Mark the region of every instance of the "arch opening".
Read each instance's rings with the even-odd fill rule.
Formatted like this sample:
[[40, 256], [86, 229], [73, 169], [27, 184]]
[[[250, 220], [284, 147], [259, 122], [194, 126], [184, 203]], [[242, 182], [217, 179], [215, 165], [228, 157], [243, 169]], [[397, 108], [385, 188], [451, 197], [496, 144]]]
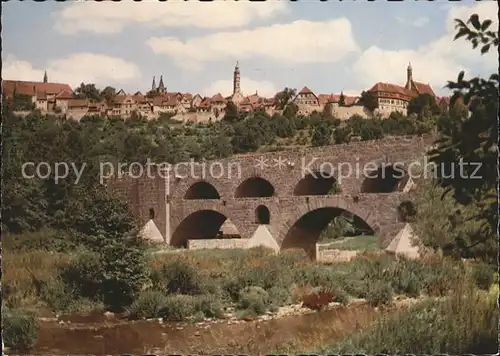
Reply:
[[202, 181], [193, 184], [189, 187], [184, 196], [184, 199], [188, 200], [201, 199], [220, 199], [220, 196], [216, 188], [211, 184], [207, 182]]
[[241, 237], [235, 226], [227, 219], [225, 215], [213, 210], [200, 210], [189, 215], [183, 220], [175, 230], [170, 240], [170, 245], [177, 247], [187, 247], [188, 240], [199, 239], [210, 239], [233, 238]]
[[257, 207], [255, 212], [256, 216], [256, 223], [262, 225], [266, 225], [270, 224], [270, 213], [269, 209], [265, 206], [261, 205]]
[[155, 218], [155, 212], [154, 208], [150, 208], [149, 211], [149, 219], [152, 220]]
[[308, 174], [299, 181], [295, 187], [293, 195], [297, 196], [314, 195], [327, 195], [339, 193], [340, 189], [337, 181], [330, 173], [316, 171]]
[[390, 193], [398, 191], [403, 191], [404, 188], [409, 179], [409, 175], [400, 167], [395, 168], [393, 165], [385, 165], [375, 170], [373, 170], [367, 173], [360, 189], [361, 193]]
[[256, 197], [269, 197], [274, 196], [275, 190], [272, 184], [268, 181], [262, 178], [258, 177], [254, 177], [246, 180], [239, 185], [236, 190], [235, 194], [235, 198]]
[[355, 237], [361, 239], [370, 236], [374, 236], [377, 232], [366, 222], [358, 216], [340, 208], [328, 207], [313, 210], [301, 216], [287, 232], [281, 246], [281, 250], [292, 249], [303, 249], [311, 258], [315, 258], [316, 254], [316, 245], [318, 242], [327, 243], [333, 248], [337, 248], [336, 244], [341, 243]]

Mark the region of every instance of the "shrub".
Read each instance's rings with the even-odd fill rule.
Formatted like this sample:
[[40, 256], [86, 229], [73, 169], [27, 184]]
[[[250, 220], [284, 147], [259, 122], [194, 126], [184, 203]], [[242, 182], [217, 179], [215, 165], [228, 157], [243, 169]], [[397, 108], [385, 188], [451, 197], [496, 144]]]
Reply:
[[167, 297], [161, 292], [152, 290], [148, 290], [143, 292], [139, 294], [138, 298], [133, 302], [130, 308], [130, 317], [135, 319], [144, 318], [152, 318], [160, 316], [160, 311], [164, 308], [168, 301]]
[[288, 288], [272, 287], [266, 292], [268, 292], [270, 304], [274, 307], [278, 307], [286, 305], [291, 303], [291, 296], [290, 289]]
[[67, 266], [63, 268], [61, 275], [63, 281], [67, 284], [69, 288], [76, 290], [78, 294], [84, 297], [100, 299], [102, 298], [101, 291], [101, 287], [103, 276], [103, 268], [101, 262], [100, 254], [84, 249], [77, 251], [76, 255], [72, 258]]
[[26, 351], [32, 348], [37, 343], [37, 336], [38, 324], [34, 315], [28, 312], [21, 310], [4, 308], [2, 315], [2, 326], [3, 330], [2, 335], [4, 342], [6, 346], [21, 351]]
[[408, 310], [399, 311], [395, 315], [382, 317], [372, 326], [350, 336], [320, 351], [315, 354], [415, 354], [492, 354], [498, 351], [498, 311], [496, 307], [496, 296], [487, 297], [471, 290], [463, 290], [459, 289], [456, 294], [444, 301], [438, 301], [426, 300], [413, 306]]
[[376, 306], [387, 305], [392, 302], [393, 294], [393, 290], [389, 283], [379, 282], [374, 285], [370, 288], [366, 297], [367, 301], [373, 306], [378, 307]]
[[340, 303], [344, 305], [347, 305], [349, 302], [349, 295], [345, 292], [341, 290], [340, 291], [336, 291], [335, 295], [333, 298], [333, 302]]
[[321, 291], [304, 296], [302, 304], [303, 306], [313, 310], [321, 310], [331, 302], [332, 302], [334, 297], [335, 297], [335, 293], [330, 291]]
[[215, 295], [211, 294], [206, 295], [198, 296], [195, 301], [195, 308], [197, 312], [202, 312], [205, 317], [212, 318], [224, 318], [224, 308], [222, 303], [219, 297]]
[[269, 305], [269, 294], [263, 288], [255, 286], [249, 286], [241, 290], [239, 294], [239, 308], [247, 310], [254, 313], [258, 315], [262, 314], [266, 312]]
[[202, 279], [195, 268], [184, 261], [180, 260], [176, 260], [171, 263], [163, 266], [162, 274], [165, 279], [165, 284], [166, 290], [170, 293], [174, 293], [190, 295], [194, 295], [201, 294], [203, 291]]
[[75, 305], [74, 301], [76, 297], [72, 293], [72, 292], [68, 287], [62, 280], [58, 279], [54, 279], [44, 283], [41, 289], [41, 294], [40, 296], [43, 301], [47, 303], [48, 306], [54, 310], [64, 312], [71, 310]]
[[494, 270], [490, 265], [482, 263], [478, 263], [473, 265], [473, 269], [472, 274], [474, 281], [477, 287], [483, 290], [488, 290], [494, 281]]
[[193, 296], [178, 294], [167, 296], [165, 301], [165, 305], [159, 313], [159, 316], [169, 321], [182, 321], [191, 316], [195, 313], [195, 301]]

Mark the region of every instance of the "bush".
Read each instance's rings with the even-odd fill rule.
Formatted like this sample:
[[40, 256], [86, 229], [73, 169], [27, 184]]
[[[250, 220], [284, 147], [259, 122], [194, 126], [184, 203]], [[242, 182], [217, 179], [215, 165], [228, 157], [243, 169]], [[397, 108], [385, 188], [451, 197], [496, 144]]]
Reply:
[[288, 288], [272, 287], [267, 291], [269, 296], [269, 300], [270, 304], [274, 307], [278, 307], [287, 305], [291, 303], [291, 296], [290, 289]]
[[67, 284], [70, 289], [75, 289], [80, 296], [91, 298], [100, 299], [102, 298], [101, 291], [101, 287], [103, 276], [103, 271], [100, 254], [84, 249], [77, 251], [76, 255], [71, 259], [69, 263], [63, 270], [61, 274], [62, 280]]
[[176, 294], [168, 296], [165, 301], [165, 305], [161, 311], [159, 312], [159, 316], [163, 318], [168, 321], [182, 321], [194, 314], [196, 310], [195, 305], [195, 299], [189, 295]]
[[210, 294], [206, 295], [198, 296], [195, 301], [195, 310], [198, 312], [202, 312], [205, 317], [212, 318], [224, 318], [224, 308], [222, 302], [218, 296]]
[[482, 263], [478, 263], [473, 265], [473, 270], [472, 275], [475, 283], [477, 287], [483, 290], [488, 290], [494, 281], [494, 270], [490, 265]]
[[26, 351], [32, 348], [36, 344], [37, 340], [38, 323], [34, 315], [28, 312], [22, 310], [3, 308], [2, 325], [3, 330], [2, 334], [3, 340], [6, 346], [20, 351]]
[[143, 292], [139, 294], [138, 298], [133, 302], [130, 308], [130, 317], [135, 319], [146, 318], [154, 318], [159, 316], [161, 311], [166, 305], [168, 301], [167, 297], [161, 292], [152, 290], [148, 290]]
[[487, 297], [471, 290], [458, 290], [456, 294], [444, 301], [434, 301], [426, 300], [413, 306], [407, 311], [401, 311], [389, 317], [385, 316], [378, 320], [373, 326], [351, 335], [335, 344], [317, 352], [315, 354], [420, 354], [492, 354], [498, 351], [498, 311], [496, 307], [496, 296]]
[[343, 290], [339, 290], [338, 292], [337, 290], [333, 299], [333, 302], [340, 303], [344, 305], [347, 305], [349, 302], [349, 295], [345, 292]]
[[72, 310], [75, 306], [75, 300], [76, 298], [66, 284], [62, 280], [58, 279], [53, 279], [55, 280], [50, 280], [43, 285], [41, 289], [41, 293], [40, 298], [52, 309], [57, 311], [64, 312]]
[[392, 302], [393, 294], [393, 290], [389, 283], [380, 282], [375, 284], [372, 288], [370, 288], [366, 297], [367, 300], [370, 305], [377, 307], [377, 306], [386, 305], [390, 304]]
[[166, 290], [170, 293], [174, 293], [190, 295], [197, 295], [203, 293], [202, 279], [195, 268], [184, 261], [180, 260], [176, 260], [171, 263], [163, 266], [162, 273], [163, 276]]
[[249, 286], [241, 290], [239, 294], [239, 308], [247, 310], [255, 314], [259, 315], [264, 313], [267, 311], [269, 304], [269, 294], [263, 288], [255, 286]]

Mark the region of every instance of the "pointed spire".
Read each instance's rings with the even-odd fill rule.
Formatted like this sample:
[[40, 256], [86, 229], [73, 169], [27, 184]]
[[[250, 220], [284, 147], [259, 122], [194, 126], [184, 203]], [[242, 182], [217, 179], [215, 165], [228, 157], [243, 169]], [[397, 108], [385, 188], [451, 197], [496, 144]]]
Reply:
[[49, 82], [48, 81], [47, 71], [44, 72], [43, 82], [45, 83]]
[[164, 89], [163, 76], [161, 74], [160, 78], [160, 81], [158, 87], [158, 89]]
[[239, 62], [238, 60], [235, 67], [235, 71], [239, 71]]
[[154, 91], [156, 90], [155, 76], [153, 76], [152, 86], [151, 90]]

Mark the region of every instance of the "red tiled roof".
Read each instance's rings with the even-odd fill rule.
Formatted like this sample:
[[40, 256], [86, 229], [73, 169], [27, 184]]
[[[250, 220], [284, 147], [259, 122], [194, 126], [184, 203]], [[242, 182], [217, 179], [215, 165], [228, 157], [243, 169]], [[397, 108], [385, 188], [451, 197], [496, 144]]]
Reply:
[[219, 93], [215, 95], [211, 98], [212, 103], [213, 102], [219, 103], [221, 102], [225, 102], [225, 100], [223, 96]]
[[72, 99], [73, 97], [72, 92], [65, 90], [63, 90], [56, 94], [56, 99], [64, 100], [65, 99]]
[[89, 107], [90, 103], [90, 101], [86, 99], [72, 99], [68, 101], [68, 108], [74, 108]]
[[183, 93], [183, 98], [190, 100], [194, 99], [193, 98], [193, 95], [190, 93], [185, 93], [184, 95]]
[[424, 84], [419, 82], [415, 82], [413, 81], [412, 83], [415, 87], [419, 95], [426, 94], [428, 94], [432, 96], [435, 96], [435, 94], [429, 84]]
[[47, 100], [47, 96], [45, 92], [39, 92], [36, 94], [37, 100]]
[[300, 94], [313, 94], [313, 93], [308, 87], [304, 87], [299, 93]]
[[168, 100], [163, 102], [162, 105], [174, 107], [178, 104], [177, 98], [175, 97], [171, 97], [169, 98], [168, 99]]
[[386, 93], [399, 94], [403, 96], [408, 97], [410, 98], [414, 96], [412, 92], [401, 86], [389, 83], [387, 83], [377, 82], [369, 91], [377, 93], [382, 93], [380, 92]]
[[201, 102], [199, 103], [198, 107], [201, 108], [210, 108], [211, 104], [210, 99], [206, 98]]
[[8, 97], [12, 97], [15, 90], [19, 94], [34, 96], [37, 92], [43, 92], [49, 95], [54, 95], [64, 90], [72, 92], [71, 88], [68, 84], [58, 83], [51, 83], [37, 82], [23, 81], [6, 80], [2, 81], [3, 93]]

